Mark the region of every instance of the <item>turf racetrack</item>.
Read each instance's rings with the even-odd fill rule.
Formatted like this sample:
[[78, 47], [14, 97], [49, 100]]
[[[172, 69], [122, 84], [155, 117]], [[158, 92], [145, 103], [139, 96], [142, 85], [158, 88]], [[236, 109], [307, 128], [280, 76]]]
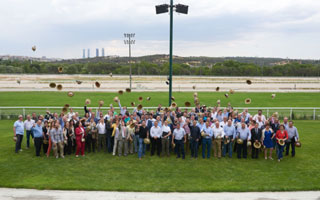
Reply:
[[[84, 105], [85, 99], [89, 98], [93, 103], [89, 106], [97, 107], [99, 99], [105, 102], [105, 106], [109, 107], [110, 102], [115, 106], [119, 106], [112, 100], [115, 96], [119, 97], [123, 106], [130, 106], [131, 101], [139, 105], [138, 97], [142, 96], [144, 100], [140, 103], [145, 107], [154, 107], [161, 103], [164, 107], [168, 105], [168, 92], [138, 92], [124, 93], [122, 96], [117, 93], [104, 92], [75, 92], [73, 97], [67, 97], [67, 91], [62, 92], [0, 92], [0, 106], [60, 106], [62, 107], [67, 103], [74, 107], [79, 107]], [[236, 92], [233, 94], [229, 94], [229, 98], [225, 97], [223, 92], [198, 92], [198, 97], [200, 101], [201, 105], [214, 106], [219, 98], [221, 101], [221, 106], [226, 106], [229, 101], [233, 107], [320, 107], [320, 93], [275, 93], [276, 95], [275, 99], [270, 98], [272, 93], [267, 92], [259, 93]], [[178, 106], [184, 106], [184, 102], [189, 101], [193, 105], [193, 92], [173, 92], [173, 95]], [[245, 105], [245, 98], [251, 98], [252, 102], [250, 105]], [[151, 97], [151, 101], [146, 101], [146, 97]]]
[[150, 157], [149, 151], [143, 160], [139, 161], [136, 154], [125, 157], [118, 157], [103, 153], [87, 153], [85, 157], [77, 158], [73, 155], [57, 159], [52, 156], [48, 158], [44, 156], [37, 158], [33, 146], [26, 151], [26, 138], [23, 139], [23, 152], [15, 155], [12, 128], [14, 121], [0, 120], [0, 187], [74, 190], [100, 190], [170, 192], [211, 192], [234, 191], [281, 191], [320, 190], [320, 174], [319, 176], [320, 162], [319, 156], [320, 126], [319, 121], [294, 121], [299, 131], [303, 147], [296, 149], [296, 158], [284, 157], [284, 160], [278, 163], [274, 152], [273, 161], [265, 160], [260, 153], [259, 160], [245, 159], [238, 160], [234, 153], [232, 159], [227, 158], [203, 160], [201, 157], [196, 160], [190, 158], [190, 151], [185, 160], [178, 159], [172, 154], [170, 158], [160, 158], [156, 156]]

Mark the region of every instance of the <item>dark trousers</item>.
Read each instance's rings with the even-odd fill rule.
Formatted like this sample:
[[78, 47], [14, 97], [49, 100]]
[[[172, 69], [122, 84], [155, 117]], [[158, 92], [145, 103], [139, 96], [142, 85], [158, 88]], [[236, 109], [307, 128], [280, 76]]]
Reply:
[[30, 145], [30, 135], [33, 139], [33, 134], [32, 130], [27, 131], [29, 130], [26, 131], [27, 142], [27, 146], [29, 149]]
[[176, 144], [177, 154], [177, 158], [180, 158], [180, 149], [181, 151], [183, 160], [184, 158], [185, 160], [185, 153], [183, 140], [174, 140], [175, 144]]
[[258, 159], [259, 155], [259, 149], [255, 148], [252, 144], [252, 158], [254, 159]]
[[237, 156], [240, 160], [241, 156], [241, 152], [242, 153], [242, 157], [245, 158], [247, 158], [247, 140], [245, 140], [244, 139], [243, 144], [237, 144]]
[[193, 157], [197, 158], [198, 156], [198, 141], [194, 140], [196, 139], [191, 139], [191, 157]]
[[289, 142], [286, 142], [286, 155], [289, 155], [290, 145], [291, 147], [291, 154], [293, 158], [295, 155], [295, 139], [293, 139]]
[[73, 147], [73, 142], [71, 138], [68, 138], [67, 143], [65, 154], [66, 156], [66, 154], [71, 155]]
[[157, 155], [160, 156], [161, 150], [161, 138], [157, 138], [157, 139], [152, 138], [151, 143], [152, 141], [151, 148], [151, 156], [153, 156], [155, 152], [156, 149], [157, 151]]
[[86, 146], [89, 153], [92, 151], [93, 152], [95, 152], [96, 141], [97, 140], [92, 138], [92, 134], [88, 134], [87, 137], [86, 144], [87, 142]]
[[21, 148], [21, 144], [23, 139], [23, 135], [16, 134], [17, 139], [16, 143], [15, 152], [18, 153], [18, 152]]
[[35, 152], [36, 150], [36, 156], [40, 156], [41, 147], [42, 143], [42, 138], [41, 137], [38, 137], [34, 138]]
[[282, 159], [283, 157], [284, 146], [281, 146], [281, 145], [277, 143], [277, 149], [278, 147], [277, 155], [278, 159]]
[[205, 158], [205, 153], [207, 150], [207, 157], [209, 160], [210, 156], [212, 143], [212, 139], [210, 138], [203, 138], [202, 141], [202, 157]]
[[[48, 149], [48, 143], [46, 144], [43, 143], [43, 153], [46, 154]], [[47, 140], [48, 142], [50, 141], [48, 140]]]
[[110, 133], [109, 135], [108, 133], [106, 138], [107, 140], [107, 145], [108, 153], [112, 153], [113, 149], [114, 137], [111, 137]]

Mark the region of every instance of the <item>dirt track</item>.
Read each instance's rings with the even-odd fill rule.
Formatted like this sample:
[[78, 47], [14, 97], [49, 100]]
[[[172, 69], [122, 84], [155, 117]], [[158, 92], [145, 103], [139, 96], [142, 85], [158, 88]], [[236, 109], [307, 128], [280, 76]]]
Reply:
[[[232, 89], [236, 91], [257, 92], [257, 91], [266, 92], [320, 92], [320, 78], [301, 78], [295, 77], [291, 78], [285, 77], [208, 77], [183, 76], [185, 77], [174, 76], [173, 83], [173, 91], [194, 91], [193, 86], [196, 87], [195, 91], [215, 91], [215, 87], [220, 87], [220, 91], [228, 91]], [[111, 77], [108, 75], [28, 75], [14, 75], [0, 74], [0, 91], [57, 91], [49, 87], [49, 83], [54, 82], [54, 83], [63, 85], [63, 91], [108, 91], [112, 92], [129, 87], [129, 76], [115, 76]], [[133, 90], [138, 92], [147, 91], [167, 91], [169, 87], [165, 84], [167, 77], [165, 76], [133, 76], [132, 82]], [[99, 81], [101, 85], [100, 89], [94, 86], [95, 81]], [[249, 86], [246, 82], [249, 78], [253, 83]], [[76, 83], [76, 79], [82, 81], [80, 85]]]

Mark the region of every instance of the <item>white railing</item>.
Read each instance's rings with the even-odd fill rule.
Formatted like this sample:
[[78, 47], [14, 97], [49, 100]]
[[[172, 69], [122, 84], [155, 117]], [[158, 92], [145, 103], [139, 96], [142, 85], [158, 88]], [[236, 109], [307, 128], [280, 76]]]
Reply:
[[[254, 114], [257, 113], [257, 110], [261, 109], [267, 117], [271, 116], [274, 112], [278, 112], [280, 117], [283, 118], [285, 116], [290, 118], [288, 119], [303, 119], [316, 120], [320, 120], [320, 107], [233, 107], [241, 111], [246, 108], [248, 109], [250, 114]], [[34, 112], [38, 114], [45, 114], [46, 110], [50, 110], [52, 112], [61, 112], [62, 107], [53, 106], [31, 106], [33, 107], [25, 106], [20, 106], [16, 107], [0, 107], [0, 119], [13, 119], [17, 117], [17, 116], [21, 114], [25, 116]], [[81, 116], [85, 113], [83, 107], [71, 107], [75, 112], [79, 112]], [[146, 111], [154, 110], [158, 107], [144, 107]], [[101, 107], [102, 112], [107, 111], [110, 107]], [[93, 111], [97, 111], [99, 107], [91, 107]], [[186, 109], [191, 109], [191, 107], [179, 107], [183, 110]], [[128, 107], [128, 111], [135, 109], [135, 107]], [[115, 107], [114, 106], [115, 110], [119, 110], [119, 107]]]

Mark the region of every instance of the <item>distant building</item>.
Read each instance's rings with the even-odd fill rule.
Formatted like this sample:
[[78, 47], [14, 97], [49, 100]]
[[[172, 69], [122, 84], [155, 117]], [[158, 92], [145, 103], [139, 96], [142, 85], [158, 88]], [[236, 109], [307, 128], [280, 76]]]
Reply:
[[96, 48], [96, 57], [99, 57], [99, 50], [100, 49]]
[[101, 51], [102, 57], [105, 57], [105, 51], [103, 47]]
[[90, 48], [89, 50], [88, 48], [87, 53], [88, 58], [90, 58]]
[[85, 59], [85, 49], [83, 49], [83, 59]]

